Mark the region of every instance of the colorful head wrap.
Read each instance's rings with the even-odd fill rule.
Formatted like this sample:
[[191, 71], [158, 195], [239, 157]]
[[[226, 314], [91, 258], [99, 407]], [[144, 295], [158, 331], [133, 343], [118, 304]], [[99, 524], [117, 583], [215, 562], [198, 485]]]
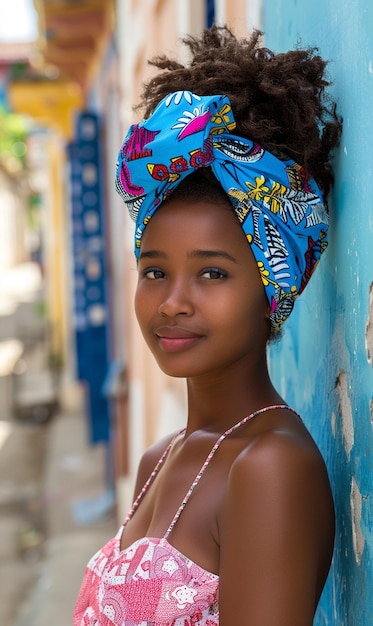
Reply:
[[178, 91], [169, 95], [161, 101], [149, 118], [140, 123], [131, 126], [119, 152], [116, 176], [116, 186], [136, 224], [135, 237], [135, 254], [138, 259], [144, 229], [162, 201], [169, 197], [180, 182], [199, 167], [210, 167], [228, 196], [255, 257], [271, 309], [270, 319], [273, 327], [278, 328], [291, 312], [295, 299], [305, 287], [327, 243], [328, 218], [318, 186], [302, 167], [291, 160], [281, 160], [254, 142], [231, 134], [236, 126], [229, 99], [223, 95], [199, 96], [188, 91]]

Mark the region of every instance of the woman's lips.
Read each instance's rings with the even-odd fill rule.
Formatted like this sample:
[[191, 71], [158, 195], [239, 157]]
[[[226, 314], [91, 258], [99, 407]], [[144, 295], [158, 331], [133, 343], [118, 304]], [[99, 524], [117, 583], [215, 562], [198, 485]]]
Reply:
[[178, 327], [162, 327], [157, 329], [155, 333], [158, 338], [159, 345], [165, 352], [175, 352], [189, 347], [197, 343], [202, 337], [202, 335], [197, 334], [185, 329]]

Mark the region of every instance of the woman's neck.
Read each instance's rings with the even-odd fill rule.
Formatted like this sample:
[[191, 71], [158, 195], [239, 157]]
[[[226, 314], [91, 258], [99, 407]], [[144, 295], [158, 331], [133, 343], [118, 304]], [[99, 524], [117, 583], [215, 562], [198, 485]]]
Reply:
[[192, 378], [187, 380], [188, 403], [188, 420], [187, 431], [191, 432], [198, 429], [207, 429], [216, 432], [223, 432], [246, 415], [258, 409], [271, 404], [278, 404], [284, 402], [273, 386], [269, 376], [266, 359], [252, 367], [242, 367], [242, 364], [237, 364], [237, 368], [231, 367], [229, 373], [225, 372], [215, 373], [208, 376]]

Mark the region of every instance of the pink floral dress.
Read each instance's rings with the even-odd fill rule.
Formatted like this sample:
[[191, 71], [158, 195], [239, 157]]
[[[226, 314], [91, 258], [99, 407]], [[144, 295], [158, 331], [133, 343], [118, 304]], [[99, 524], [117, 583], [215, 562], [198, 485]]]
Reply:
[[165, 460], [178, 434], [171, 441], [136, 500], [123, 525], [118, 532], [88, 563], [74, 611], [74, 626], [219, 626], [218, 596], [219, 592], [219, 576], [205, 570], [181, 553], [168, 542], [168, 538], [199, 481], [203, 475], [211, 459], [224, 439], [254, 416], [265, 411], [276, 408], [289, 408], [284, 405], [277, 405], [263, 408], [247, 416], [219, 437], [182, 502], [163, 538], [143, 537], [124, 550], [120, 550], [120, 542], [123, 529], [134, 514]]

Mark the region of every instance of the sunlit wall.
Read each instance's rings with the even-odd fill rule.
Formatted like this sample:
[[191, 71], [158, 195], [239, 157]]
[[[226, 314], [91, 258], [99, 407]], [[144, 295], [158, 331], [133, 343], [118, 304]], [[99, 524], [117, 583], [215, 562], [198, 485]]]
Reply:
[[373, 97], [373, 4], [367, 0], [342, 3], [337, 0], [315, 0], [311, 3], [304, 0], [265, 0], [264, 27], [268, 46], [278, 51], [289, 49], [301, 41], [303, 45], [319, 46], [322, 56], [330, 60], [330, 75], [334, 82], [333, 91], [344, 119], [344, 127], [341, 145], [336, 155], [336, 185], [331, 204], [330, 245], [311, 283], [296, 305], [282, 342], [272, 350], [271, 359], [274, 376], [288, 402], [299, 410], [321, 448], [327, 461], [336, 503], [337, 531], [334, 564], [315, 625], [366, 626], [372, 624], [373, 608], [373, 506], [372, 502], [373, 476], [372, 392], [373, 388], [372, 351], [373, 304], [372, 299], [373, 270], [372, 249], [373, 238], [372, 173], [372, 156], [373, 124], [371, 112]]

